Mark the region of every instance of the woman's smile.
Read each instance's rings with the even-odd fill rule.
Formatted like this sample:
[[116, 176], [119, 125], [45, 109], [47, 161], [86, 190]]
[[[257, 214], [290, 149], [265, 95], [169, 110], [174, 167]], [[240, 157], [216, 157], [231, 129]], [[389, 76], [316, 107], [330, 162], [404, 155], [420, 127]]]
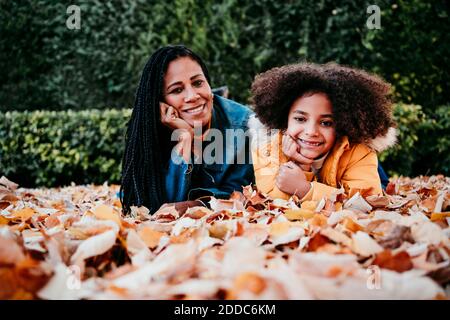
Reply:
[[205, 103], [197, 107], [191, 108], [185, 108], [185, 109], [181, 111], [184, 112], [192, 116], [193, 115], [198, 115], [203, 113], [205, 109], [206, 104]]
[[165, 88], [165, 103], [175, 108], [179, 113], [180, 118], [186, 121], [192, 127], [194, 127], [194, 122], [201, 122], [202, 126], [206, 126], [210, 121], [212, 115], [213, 101], [211, 89], [202, 70], [200, 65], [195, 61], [188, 57], [180, 57], [170, 63], [164, 78]]

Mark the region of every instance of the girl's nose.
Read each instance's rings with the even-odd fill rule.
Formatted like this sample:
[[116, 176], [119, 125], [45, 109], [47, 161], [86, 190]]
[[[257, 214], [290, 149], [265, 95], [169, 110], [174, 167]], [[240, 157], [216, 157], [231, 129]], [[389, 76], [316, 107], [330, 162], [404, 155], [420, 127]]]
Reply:
[[318, 133], [318, 129], [316, 125], [312, 123], [308, 124], [307, 124], [305, 128], [305, 133], [310, 136], [316, 136]]
[[187, 87], [186, 90], [186, 95], [184, 99], [185, 102], [189, 102], [197, 100], [199, 97], [199, 95], [196, 90], [192, 87]]

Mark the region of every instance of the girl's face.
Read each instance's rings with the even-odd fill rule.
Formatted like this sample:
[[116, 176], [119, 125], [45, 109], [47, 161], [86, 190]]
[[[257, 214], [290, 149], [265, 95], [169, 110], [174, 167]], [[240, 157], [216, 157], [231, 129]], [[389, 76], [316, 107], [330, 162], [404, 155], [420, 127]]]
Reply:
[[300, 97], [295, 100], [290, 109], [288, 117], [288, 126], [286, 131], [297, 143], [299, 147], [299, 152], [304, 156], [311, 159], [316, 159], [321, 157], [329, 151], [333, 147], [336, 137], [336, 133], [332, 115], [332, 106], [330, 101], [326, 95], [322, 93], [316, 93], [314, 94]]
[[164, 77], [164, 102], [169, 105], [173, 106], [178, 112], [181, 119], [185, 120], [188, 124], [194, 127], [194, 122], [201, 122], [201, 126], [207, 125], [211, 118], [212, 112], [213, 98], [211, 89], [199, 64], [189, 57], [181, 57], [170, 62], [166, 73]]

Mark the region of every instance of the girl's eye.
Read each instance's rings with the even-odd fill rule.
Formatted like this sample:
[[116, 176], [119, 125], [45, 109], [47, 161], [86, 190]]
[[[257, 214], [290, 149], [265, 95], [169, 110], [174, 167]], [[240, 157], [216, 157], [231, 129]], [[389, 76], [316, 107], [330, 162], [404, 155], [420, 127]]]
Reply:
[[294, 120], [296, 120], [298, 122], [305, 122], [306, 120], [306, 118], [302, 117], [295, 117]]
[[331, 127], [333, 126], [333, 122], [331, 121], [324, 121], [323, 120], [322, 125], [326, 127]]

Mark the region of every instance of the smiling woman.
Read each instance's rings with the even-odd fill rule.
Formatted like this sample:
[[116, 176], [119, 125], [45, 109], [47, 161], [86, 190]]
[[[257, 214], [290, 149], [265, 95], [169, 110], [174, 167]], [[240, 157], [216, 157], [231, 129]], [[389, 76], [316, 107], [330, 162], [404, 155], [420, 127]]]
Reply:
[[225, 132], [231, 130], [239, 131], [247, 130], [251, 110], [245, 106], [213, 94], [211, 90], [208, 70], [200, 57], [186, 47], [179, 45], [160, 48], [152, 54], [144, 68], [137, 91], [133, 110], [127, 131], [122, 167], [121, 200], [124, 213], [129, 213], [132, 206], [145, 206], [153, 213], [166, 202], [182, 202], [208, 196], [227, 198], [233, 191], [238, 190], [254, 181], [253, 168], [249, 153], [247, 162], [237, 165], [236, 158], [250, 151], [248, 138], [244, 143], [235, 139], [222, 139], [223, 162], [211, 164], [202, 163], [200, 155], [211, 141], [210, 129], [217, 129], [226, 137]]

